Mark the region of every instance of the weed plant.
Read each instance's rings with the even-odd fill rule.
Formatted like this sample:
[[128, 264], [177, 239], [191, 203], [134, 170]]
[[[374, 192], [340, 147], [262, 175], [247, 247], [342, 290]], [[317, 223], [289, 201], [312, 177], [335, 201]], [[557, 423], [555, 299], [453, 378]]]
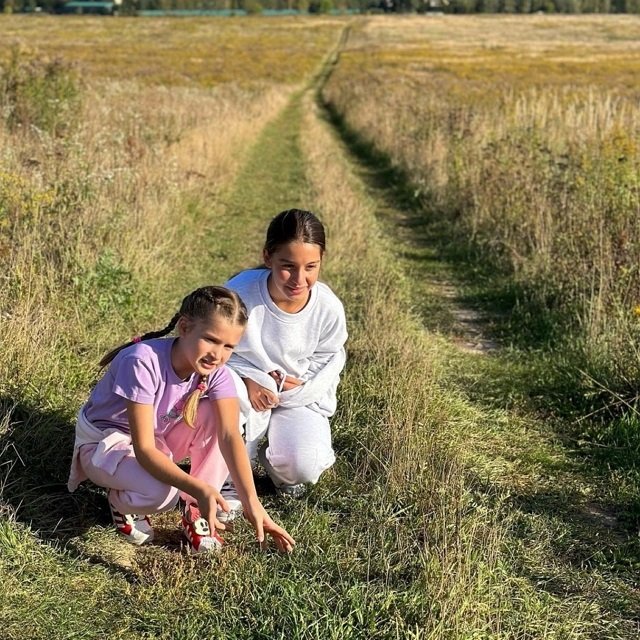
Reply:
[[13, 47], [9, 60], [0, 69], [0, 109], [10, 129], [22, 128], [28, 133], [32, 128], [58, 137], [77, 125], [81, 106], [81, 89], [77, 75], [71, 66], [60, 60], [30, 59], [20, 52], [19, 47]]

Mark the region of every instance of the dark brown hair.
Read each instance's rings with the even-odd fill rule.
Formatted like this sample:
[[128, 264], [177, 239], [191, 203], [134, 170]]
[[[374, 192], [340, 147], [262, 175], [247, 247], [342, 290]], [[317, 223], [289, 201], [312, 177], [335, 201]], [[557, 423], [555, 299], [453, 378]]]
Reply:
[[264, 252], [271, 256], [278, 248], [291, 242], [296, 241], [319, 245], [322, 256], [326, 248], [325, 230], [321, 222], [312, 212], [299, 209], [290, 209], [280, 213], [272, 219], [267, 230]]

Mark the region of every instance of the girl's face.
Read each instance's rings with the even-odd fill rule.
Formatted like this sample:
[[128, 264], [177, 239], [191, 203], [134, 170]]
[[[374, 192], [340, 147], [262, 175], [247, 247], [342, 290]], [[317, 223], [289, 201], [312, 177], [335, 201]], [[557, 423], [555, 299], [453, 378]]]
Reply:
[[222, 317], [214, 316], [206, 320], [190, 320], [182, 316], [178, 321], [177, 326], [179, 338], [174, 344], [172, 352], [172, 365], [178, 376], [184, 379], [188, 378], [194, 371], [201, 375], [207, 375], [212, 373], [227, 362], [241, 338], [245, 328], [233, 323]]
[[286, 311], [293, 312], [299, 311], [307, 303], [311, 289], [318, 280], [322, 257], [320, 245], [294, 241], [279, 247], [271, 254], [264, 253], [264, 263], [272, 271], [268, 282], [269, 292], [276, 305]]

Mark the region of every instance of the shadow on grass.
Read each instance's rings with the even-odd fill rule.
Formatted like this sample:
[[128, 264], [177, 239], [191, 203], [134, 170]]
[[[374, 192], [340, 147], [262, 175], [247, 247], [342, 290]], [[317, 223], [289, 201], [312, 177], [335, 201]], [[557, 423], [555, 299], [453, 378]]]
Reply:
[[104, 490], [85, 481], [72, 495], [66, 488], [73, 448], [75, 420], [66, 413], [53, 409], [46, 409], [6, 397], [0, 397], [0, 417], [3, 427], [0, 437], [0, 504], [17, 522], [30, 528], [39, 540], [83, 560], [101, 565], [133, 582], [137, 580], [135, 572], [111, 559], [88, 552], [82, 543], [82, 536], [97, 525], [110, 526], [111, 519]]
[[73, 447], [75, 422], [68, 415], [56, 410], [47, 410], [10, 399], [0, 397], [0, 416], [7, 416], [7, 424], [0, 437], [1, 498], [3, 503], [11, 508], [17, 520], [31, 527], [41, 539], [64, 543], [85, 531], [97, 522], [107, 522], [109, 518], [104, 492], [83, 487], [74, 494], [70, 494], [66, 487]]

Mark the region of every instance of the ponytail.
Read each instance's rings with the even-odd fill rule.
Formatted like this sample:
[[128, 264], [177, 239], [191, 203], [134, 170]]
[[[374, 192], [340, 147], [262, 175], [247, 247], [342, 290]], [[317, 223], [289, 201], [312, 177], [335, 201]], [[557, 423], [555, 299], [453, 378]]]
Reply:
[[200, 381], [196, 388], [188, 397], [183, 409], [183, 420], [188, 427], [195, 428], [198, 404], [201, 397], [207, 386], [208, 375], [207, 377], [206, 375], [201, 377]]

